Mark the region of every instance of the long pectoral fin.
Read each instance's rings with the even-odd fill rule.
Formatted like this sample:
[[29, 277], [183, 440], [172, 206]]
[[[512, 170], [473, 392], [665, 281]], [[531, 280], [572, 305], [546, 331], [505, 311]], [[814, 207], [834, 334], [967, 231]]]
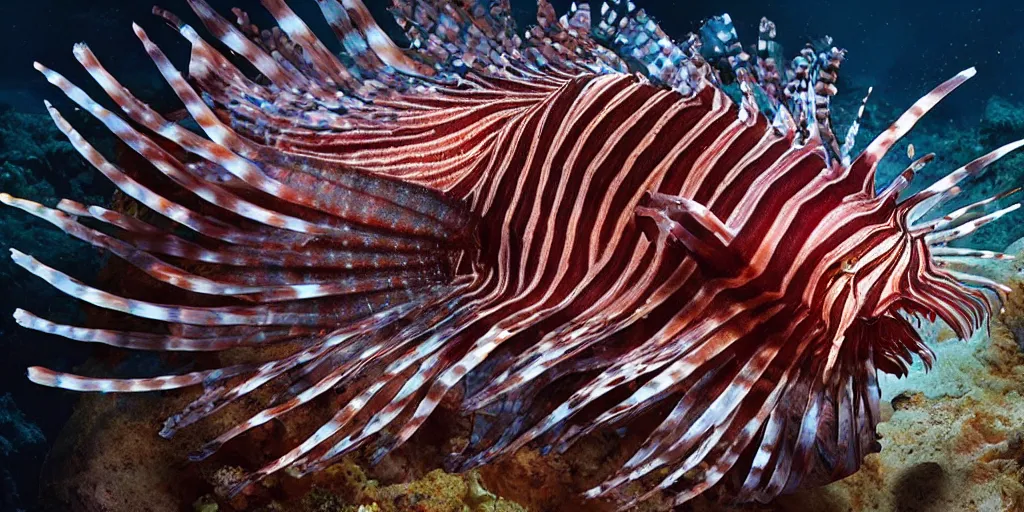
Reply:
[[660, 230], [666, 234], [669, 242], [682, 245], [696, 261], [703, 271], [718, 276], [734, 275], [743, 267], [743, 260], [730, 245], [736, 234], [728, 226], [705, 206], [695, 201], [682, 197], [656, 193], [651, 193], [643, 204], [635, 209], [638, 215], [651, 218]]

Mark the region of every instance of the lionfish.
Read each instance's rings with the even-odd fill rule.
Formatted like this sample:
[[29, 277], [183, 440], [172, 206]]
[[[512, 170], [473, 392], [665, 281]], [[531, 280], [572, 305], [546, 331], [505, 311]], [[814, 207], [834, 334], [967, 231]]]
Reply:
[[[137, 24], [134, 33], [205, 137], [163, 116], [122, 87], [84, 43], [73, 54], [124, 114], [114, 114], [58, 73], [36, 63], [43, 76], [160, 172], [127, 172], [101, 155], [48, 101], [49, 114], [77, 151], [128, 196], [170, 222], [163, 228], [117, 211], [64, 200], [55, 209], [4, 194], [0, 199], [122, 259], [155, 279], [191, 293], [197, 303], [164, 304], [118, 296], [84, 284], [12, 248], [14, 262], [69, 295], [98, 307], [163, 323], [164, 332], [132, 332], [61, 325], [17, 309], [21, 326], [81, 341], [154, 351], [214, 351], [279, 344], [295, 350], [274, 360], [153, 378], [107, 380], [30, 367], [27, 377], [42, 385], [80, 391], [135, 392], [202, 386], [201, 396], [166, 422], [161, 435], [170, 435], [272, 382], [287, 385], [264, 409], [191, 454], [201, 460], [232, 439], [337, 389], [346, 404], [304, 441], [239, 482], [234, 493], [280, 470], [307, 475], [366, 445], [377, 459], [412, 437], [446, 396], [456, 396], [464, 413], [484, 412], [463, 448], [447, 460], [450, 471], [466, 470], [528, 446], [561, 451], [592, 432], [651, 425], [636, 453], [585, 496], [615, 498], [625, 508], [660, 490], [670, 490], [680, 504], [719, 484], [741, 500], [768, 500], [799, 487], [831, 481], [856, 472], [865, 455], [878, 451], [879, 372], [906, 374], [915, 354], [930, 366], [934, 356], [911, 324], [915, 318], [942, 319], [961, 339], [984, 327], [1007, 287], [949, 264], [1008, 255], [946, 246], [1020, 205], [984, 213], [1004, 193], [941, 216], [928, 213], [961, 192], [960, 183], [1024, 143], [1002, 146], [914, 194], [899, 198], [932, 155], [921, 157], [883, 188], [874, 181], [879, 161], [934, 105], [976, 73], [969, 68], [924, 96], [857, 156], [851, 158], [858, 122], [841, 141], [832, 126], [830, 104], [844, 52], [820, 40], [788, 63], [781, 58], [773, 23], [762, 19], [757, 47], [745, 51], [728, 16], [714, 17], [697, 33], [677, 43], [631, 1], [609, 0], [596, 16], [583, 4], [559, 18], [546, 0], [539, 0], [538, 24], [519, 36], [507, 0], [396, 0], [392, 10], [412, 45], [407, 50], [394, 43], [359, 0], [316, 0], [344, 51], [334, 54], [282, 0], [261, 0], [279, 26], [262, 31], [238, 8], [233, 24], [201, 0], [187, 2], [228, 56], [169, 11], [153, 9], [192, 45], [187, 79]], [[642, 480], [646, 494], [627, 496], [623, 485]]]

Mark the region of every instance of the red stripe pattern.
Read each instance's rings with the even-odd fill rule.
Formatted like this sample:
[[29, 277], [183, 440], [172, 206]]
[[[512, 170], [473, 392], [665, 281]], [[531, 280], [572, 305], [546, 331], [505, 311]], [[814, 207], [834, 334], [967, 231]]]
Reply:
[[[561, 19], [541, 0], [539, 24], [520, 39], [503, 0], [396, 1], [395, 12], [414, 44], [409, 51], [394, 45], [358, 0], [317, 0], [347, 56], [339, 60], [281, 0], [264, 1], [279, 27], [260, 31], [240, 9], [233, 24], [200, 0], [187, 0], [212, 36], [252, 64], [261, 79], [247, 75], [172, 13], [155, 10], [193, 45], [187, 80], [137, 25], [134, 31], [205, 137], [164, 118], [121, 86], [84, 44], [74, 54], [125, 117], [108, 110], [58, 73], [37, 64], [44, 76], [186, 194], [170, 196], [105, 159], [47, 102], [47, 109], [78, 151], [128, 196], [195, 234], [187, 238], [113, 211], [65, 200], [55, 209], [4, 194], [0, 199], [127, 261], [160, 282], [225, 301], [220, 307], [155, 303], [104, 293], [13, 249], [14, 262], [68, 294], [97, 306], [166, 323], [170, 333], [125, 332], [60, 325], [19, 309], [14, 318], [28, 328], [81, 341], [145, 350], [212, 351], [289, 342], [298, 349], [281, 359], [175, 376], [123, 380], [85, 377], [34, 367], [28, 377], [43, 385], [83, 391], [151, 391], [203, 384], [204, 394], [164, 425], [165, 437], [272, 381], [290, 379], [289, 393], [192, 454], [200, 460], [249, 429], [280, 417], [332, 389], [345, 389], [346, 405], [308, 439], [247, 477], [235, 491], [285, 467], [300, 475], [319, 470], [373, 440], [379, 457], [411, 437], [447, 395], [461, 393], [464, 411], [484, 411], [464, 451], [451, 455], [451, 469], [467, 469], [530, 445], [560, 450], [597, 429], [633, 427], [640, 416], [656, 418], [642, 447], [587, 496], [618, 498], [624, 508], [670, 487], [681, 504], [723, 481], [743, 500], [761, 500], [851, 474], [877, 446], [878, 371], [905, 374], [914, 354], [930, 365], [934, 357], [907, 319], [917, 316], [943, 320], [963, 339], [984, 325], [1005, 286], [944, 266], [1007, 255], [945, 246], [1020, 206], [973, 215], [1006, 193], [937, 218], [927, 214], [960, 191], [960, 183], [1023, 144], [1013, 143], [971, 162], [923, 191], [899, 198], [931, 154], [876, 192], [874, 174], [879, 160], [931, 107], [974, 74], [968, 69], [926, 95], [853, 161], [838, 152], [825, 97], [814, 97], [814, 71], [804, 69], [802, 96], [772, 101], [773, 121], [756, 105], [753, 89], [775, 83], [728, 56], [745, 96], [738, 107], [718, 85], [724, 77], [702, 53], [698, 36], [676, 45], [642, 12], [620, 1], [605, 5], [598, 20], [583, 5]], [[624, 484], [661, 474], [645, 495], [623, 494]], [[831, 86], [842, 54], [833, 48], [821, 80]]]

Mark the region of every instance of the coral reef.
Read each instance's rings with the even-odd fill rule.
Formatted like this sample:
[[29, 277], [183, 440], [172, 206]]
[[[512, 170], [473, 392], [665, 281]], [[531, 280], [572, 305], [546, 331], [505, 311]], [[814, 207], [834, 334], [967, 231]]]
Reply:
[[[75, 197], [93, 203], [105, 203], [113, 189], [110, 184], [96, 176], [44, 113], [32, 114], [20, 112], [8, 105], [0, 105], [0, 190], [13, 194], [29, 194], [41, 198], [42, 202], [53, 206], [61, 197]], [[77, 270], [81, 269], [86, 276], [95, 273], [98, 268], [98, 258], [95, 252], [74, 241], [70, 241], [58, 231], [52, 229], [32, 217], [11, 212], [0, 223], [0, 243], [6, 246], [41, 252], [60, 260], [66, 269]], [[62, 296], [59, 292], [11, 277], [16, 267], [6, 257], [0, 261], [0, 278], [18, 287], [31, 286], [31, 290], [26, 290], [26, 299], [48, 303], [52, 302], [52, 306], [74, 308], [63, 311], [65, 317], [77, 311], [77, 305], [51, 299]], [[9, 321], [5, 318], [3, 328], [5, 332]]]
[[452, 475], [436, 469], [415, 482], [381, 486], [377, 481], [368, 479], [360, 467], [350, 462], [343, 462], [326, 470], [333, 483], [332, 490], [316, 488], [302, 499], [304, 504], [310, 512], [348, 512], [360, 509], [387, 512], [420, 511], [483, 512], [526, 512], [522, 506], [498, 497], [484, 488], [477, 472], [470, 472], [465, 475]]
[[[60, 366], [83, 359], [89, 348], [53, 340], [38, 344], [39, 337], [28, 334], [16, 326], [9, 313], [14, 306], [5, 306], [0, 313], [0, 350], [5, 356], [0, 364], [0, 389], [11, 392], [0, 399], [0, 448], [6, 469], [0, 476], [0, 508], [11, 511], [29, 507], [36, 490], [36, 479], [46, 448], [42, 433], [52, 438], [70, 413], [73, 398], [56, 395], [47, 400], [28, 400], [23, 391], [29, 387], [24, 378], [24, 368], [32, 361], [48, 360]], [[45, 114], [23, 113], [8, 105], [0, 104], [0, 192], [35, 194], [49, 204], [55, 204], [59, 197], [83, 197], [104, 203], [112, 188], [104, 179], [99, 181]], [[47, 255], [66, 269], [90, 276], [100, 268], [101, 261], [98, 253], [72, 241], [31, 216], [8, 212], [0, 222], [0, 244]], [[79, 318], [81, 306], [61, 300], [62, 294], [40, 283], [19, 279], [21, 271], [7, 257], [0, 258], [0, 281], [8, 297], [29, 301], [38, 309], [71, 320]], [[3, 430], [21, 424], [17, 432]], [[33, 346], [31, 353], [23, 348]]]
[[45, 439], [41, 430], [27, 419], [14, 402], [10, 393], [0, 395], [0, 510], [21, 510], [22, 498], [19, 494], [15, 475], [38, 465], [44, 455]]

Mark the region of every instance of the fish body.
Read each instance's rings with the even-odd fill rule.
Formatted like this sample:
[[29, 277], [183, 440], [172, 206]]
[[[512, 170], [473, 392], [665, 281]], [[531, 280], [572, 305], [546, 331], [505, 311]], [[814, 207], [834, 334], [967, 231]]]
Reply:
[[[487, 412], [449, 466], [462, 471], [531, 445], [560, 451], [597, 429], [636, 428], [638, 418], [656, 418], [642, 446], [587, 496], [617, 497], [626, 508], [659, 489], [671, 489], [682, 504], [717, 484], [729, 485], [739, 499], [766, 501], [802, 486], [823, 483], [854, 473], [866, 454], [877, 451], [878, 371], [905, 374], [914, 354], [930, 365], [934, 357], [907, 319], [916, 315], [942, 319], [963, 339], [985, 324], [1004, 286], [945, 268], [944, 258], [1007, 258], [999, 254], [944, 246], [1019, 206], [976, 217], [975, 213], [1004, 194], [931, 221], [927, 213], [959, 192], [959, 184], [1023, 143], [1011, 143], [966, 165], [918, 194], [900, 198], [915, 174], [934, 157], [926, 154], [885, 188], [875, 184], [877, 162], [937, 102], [975, 73], [969, 69], [931, 91], [856, 157], [850, 155], [857, 126], [840, 142], [827, 112], [844, 52], [833, 47], [805, 50], [788, 68], [778, 61], [774, 25], [763, 19], [757, 57], [745, 53], [727, 16], [712, 19], [700, 35], [677, 44], [632, 3], [607, 3], [597, 18], [581, 5], [561, 19], [541, 0], [537, 25], [518, 37], [504, 1], [397, 1], [394, 11], [414, 46], [403, 50], [388, 38], [359, 0], [317, 0], [347, 56], [342, 60], [328, 50], [282, 0], [264, 1], [280, 28], [260, 31], [241, 10], [234, 25], [201, 0], [188, 0], [209, 33], [256, 68], [262, 79], [253, 80], [176, 15], [155, 9], [193, 45], [187, 80], [138, 26], [136, 34], [205, 137], [153, 111], [118, 83], [84, 44], [74, 54], [125, 115], [114, 114], [58, 73], [37, 64], [43, 75], [189, 196], [179, 201], [102, 157], [48, 102], [50, 114], [78, 151], [128, 196], [194, 234], [187, 238], [113, 211], [65, 200], [55, 209], [3, 194], [0, 200], [47, 220], [69, 234], [108, 250], [163, 283], [224, 300], [224, 305], [162, 304], [116, 296], [75, 280], [14, 249], [15, 262], [67, 293], [94, 305], [167, 324], [165, 333], [128, 332], [59, 325], [19, 309], [15, 318], [25, 327], [78, 340], [146, 350], [212, 351], [293, 342], [297, 350], [277, 360], [156, 378], [102, 379], [31, 368], [28, 377], [39, 384], [84, 391], [149, 391], [203, 385], [203, 394], [164, 425], [166, 437], [271, 382], [288, 381], [287, 393], [191, 455], [200, 460], [251, 428], [283, 416], [330, 390], [344, 389], [344, 404], [327, 423], [292, 450], [249, 474], [233, 491], [283, 469], [300, 476], [323, 468], [372, 441], [378, 458], [416, 433], [445, 397], [459, 394], [463, 413]], [[621, 496], [623, 485], [660, 473], [647, 495]], [[726, 94], [727, 79], [738, 85], [738, 101]]]

